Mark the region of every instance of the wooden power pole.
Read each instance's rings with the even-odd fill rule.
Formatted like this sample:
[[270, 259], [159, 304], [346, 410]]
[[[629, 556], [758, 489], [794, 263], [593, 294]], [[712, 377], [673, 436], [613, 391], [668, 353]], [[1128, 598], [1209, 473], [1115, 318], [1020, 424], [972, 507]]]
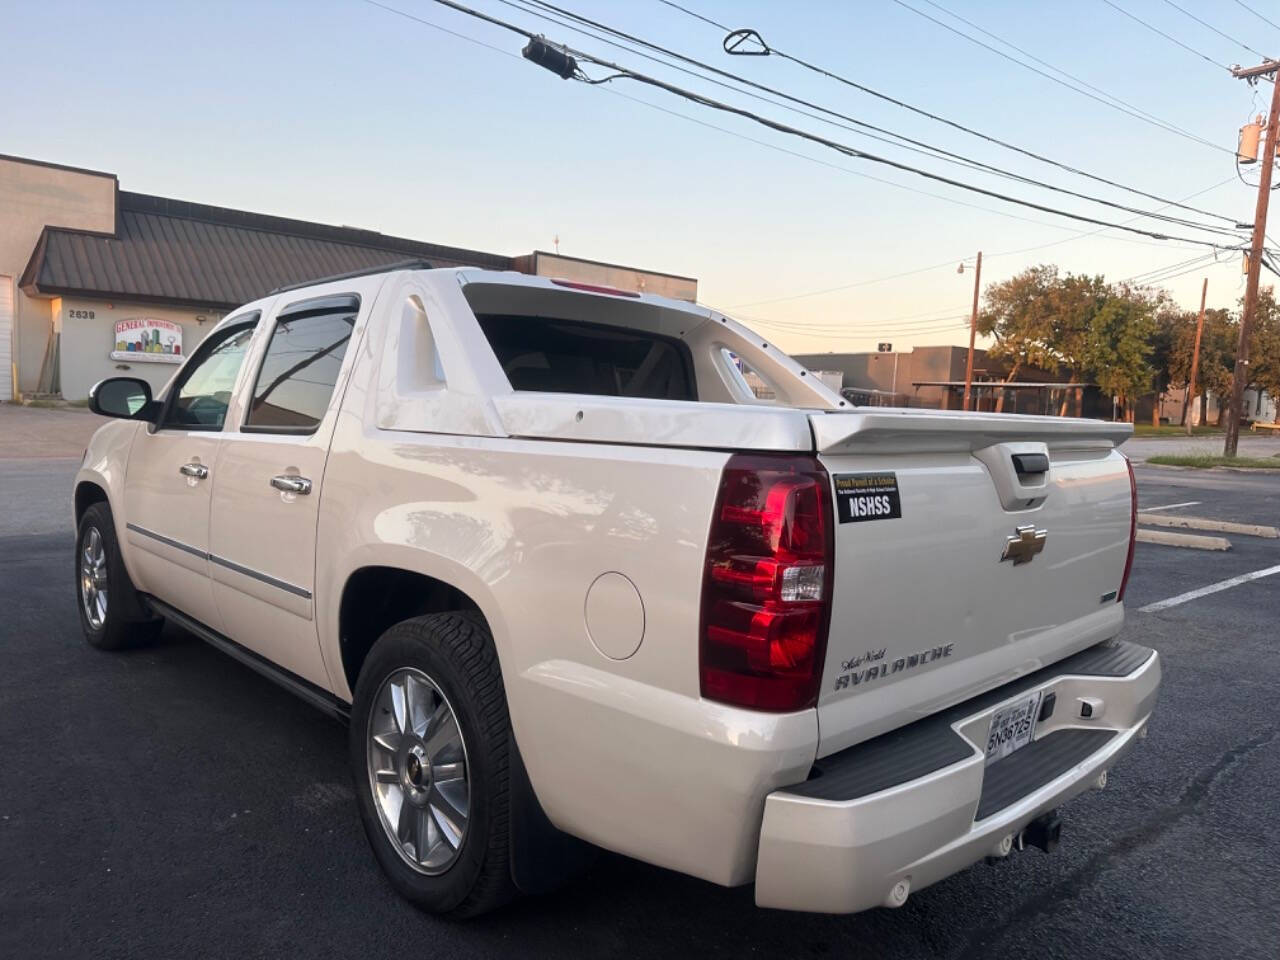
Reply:
[[966, 412], [971, 410], [971, 393], [974, 357], [974, 348], [978, 315], [980, 290], [980, 280], [982, 261], [982, 254], [980, 250], [977, 255], [970, 329], [970, 334], [966, 368], [965, 385], [963, 400], [963, 408]]
[[[1243, 395], [1249, 379], [1249, 357], [1250, 339], [1257, 309], [1257, 299], [1274, 162], [1275, 162], [1277, 133], [1280, 128], [1280, 83], [1275, 81], [1267, 124], [1246, 285], [1224, 447], [1224, 456], [1233, 457], [1237, 452], [1239, 428], [1243, 410]], [[1279, 82], [1280, 77], [1274, 76], [1280, 68], [1280, 62], [1269, 61], [1260, 66], [1248, 68], [1235, 68], [1231, 71], [1236, 78], [1256, 81], [1259, 77], [1270, 74]]]
[[1194, 399], [1195, 394], [1201, 341], [1204, 322], [1208, 278], [1205, 276], [1202, 287], [1202, 297], [1194, 343], [1193, 357], [1187, 391], [1186, 403], [1184, 405], [1184, 418], [1187, 436], [1191, 436], [1193, 431], [1191, 415], [1192, 411], [1191, 404]]

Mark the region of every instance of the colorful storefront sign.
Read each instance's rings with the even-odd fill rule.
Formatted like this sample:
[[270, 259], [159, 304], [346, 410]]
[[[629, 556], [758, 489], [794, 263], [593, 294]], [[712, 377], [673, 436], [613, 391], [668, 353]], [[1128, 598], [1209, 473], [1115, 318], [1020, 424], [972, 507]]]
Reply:
[[110, 354], [112, 360], [148, 362], [181, 363], [184, 358], [182, 346], [183, 332], [182, 327], [170, 321], [154, 318], [132, 318], [119, 321], [114, 325], [114, 347]]

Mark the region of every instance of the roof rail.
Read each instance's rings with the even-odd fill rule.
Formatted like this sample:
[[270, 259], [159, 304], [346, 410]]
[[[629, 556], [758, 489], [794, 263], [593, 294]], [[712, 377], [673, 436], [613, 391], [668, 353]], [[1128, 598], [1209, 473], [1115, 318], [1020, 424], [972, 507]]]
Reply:
[[296, 283], [280, 286], [269, 291], [268, 296], [330, 282], [350, 279], [406, 269], [432, 269], [432, 265], [428, 261], [421, 259], [408, 259], [404, 260], [343, 273], [320, 277]]

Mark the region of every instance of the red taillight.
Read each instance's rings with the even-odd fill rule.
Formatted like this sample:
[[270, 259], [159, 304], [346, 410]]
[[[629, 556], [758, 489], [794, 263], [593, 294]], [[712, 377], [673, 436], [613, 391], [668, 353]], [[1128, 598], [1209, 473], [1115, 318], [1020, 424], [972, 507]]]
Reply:
[[641, 295], [637, 292], [601, 285], [552, 278], [551, 283], [559, 286], [589, 292], [633, 298], [637, 298]]
[[703, 585], [700, 633], [700, 684], [703, 697], [752, 709], [783, 712], [808, 708], [816, 703], [825, 652], [830, 611], [833, 541], [830, 483], [826, 471], [814, 457], [801, 456], [734, 455], [724, 469], [710, 529]]
[[1136, 480], [1131, 460], [1126, 457], [1131, 496], [1131, 517], [1127, 557], [1121, 583], [1117, 595], [1117, 602], [1123, 602], [1125, 593], [1130, 576], [1134, 557], [1136, 540], [1136, 520], [1138, 508]]

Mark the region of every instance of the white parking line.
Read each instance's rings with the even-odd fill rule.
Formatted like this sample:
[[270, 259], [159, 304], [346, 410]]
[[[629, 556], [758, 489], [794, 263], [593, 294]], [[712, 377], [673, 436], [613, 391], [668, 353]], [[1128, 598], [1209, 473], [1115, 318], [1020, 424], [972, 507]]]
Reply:
[[1139, 612], [1154, 612], [1176, 606], [1189, 601], [1218, 592], [1252, 581], [1280, 573], [1280, 564], [1267, 568], [1241, 575], [1159, 601], [1147, 605], [1139, 608]]
[[1142, 508], [1142, 512], [1150, 512], [1174, 509], [1198, 505], [1202, 502], [1200, 501], [1190, 501], [1151, 507], [1146, 507]]

